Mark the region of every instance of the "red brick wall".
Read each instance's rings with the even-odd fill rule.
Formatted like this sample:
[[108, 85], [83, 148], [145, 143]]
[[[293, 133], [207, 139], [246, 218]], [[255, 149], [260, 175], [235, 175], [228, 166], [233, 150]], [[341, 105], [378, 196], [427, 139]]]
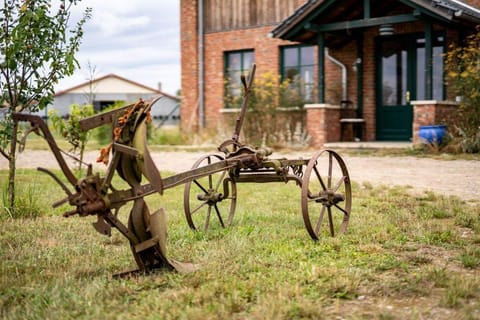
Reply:
[[334, 141], [340, 141], [340, 108], [336, 107], [330, 107], [327, 105], [310, 105], [306, 107], [307, 112], [306, 127], [311, 137], [310, 145], [313, 147], [321, 147], [325, 142]]
[[268, 37], [268, 33], [273, 29], [273, 26], [259, 27], [261, 28], [236, 30], [228, 32], [205, 34], [205, 81], [206, 85], [205, 100], [205, 119], [207, 128], [216, 128], [220, 117], [220, 110], [224, 108], [223, 98], [224, 92], [224, 52], [229, 51], [249, 49], [253, 49], [255, 53], [255, 62], [257, 66], [257, 78], [263, 73], [269, 72], [278, 73], [279, 69], [279, 45], [292, 44], [290, 42]]
[[[221, 116], [219, 111], [223, 108], [224, 52], [236, 50], [253, 49], [255, 53], [255, 62], [257, 66], [257, 76], [266, 72], [279, 73], [279, 46], [293, 43], [268, 37], [269, 32], [276, 26], [271, 25], [257, 28], [235, 30], [226, 32], [208, 33], [204, 35], [204, 80], [205, 92], [204, 101], [205, 123], [206, 128], [216, 128]], [[198, 130], [198, 55], [197, 4], [198, 0], [181, 0], [180, 6], [181, 10], [181, 80], [182, 84], [181, 121], [181, 129], [185, 132]]]
[[458, 105], [454, 103], [450, 103], [444, 102], [440, 103], [436, 103], [432, 101], [431, 103], [427, 102], [423, 103], [417, 103], [413, 102], [414, 106], [413, 134], [414, 136], [413, 143], [419, 143], [420, 141], [418, 136], [418, 132], [421, 126], [438, 125], [447, 125], [447, 131], [453, 131], [454, 125], [458, 119]]
[[181, 0], [180, 7], [181, 23], [181, 106], [180, 110], [181, 122], [181, 128], [182, 132], [186, 133], [198, 130], [198, 43], [198, 36], [197, 27], [198, 21], [197, 16], [197, 0]]
[[480, 8], [480, 0], [462, 0], [464, 1], [460, 1], [474, 7], [479, 8]]

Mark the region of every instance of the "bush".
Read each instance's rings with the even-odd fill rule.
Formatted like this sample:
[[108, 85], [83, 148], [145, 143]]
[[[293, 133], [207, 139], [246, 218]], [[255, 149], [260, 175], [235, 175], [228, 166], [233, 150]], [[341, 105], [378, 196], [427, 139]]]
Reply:
[[[151, 135], [149, 143], [161, 145], [181, 145], [185, 144], [185, 140], [180, 132], [179, 128], [175, 127], [176, 128], [158, 128], [152, 129], [153, 133]], [[148, 126], [151, 127], [151, 124]]]
[[459, 120], [456, 130], [454, 140], [458, 142], [463, 152], [474, 153], [480, 152], [480, 32], [468, 37], [464, 47], [449, 46], [449, 50], [446, 54], [445, 66], [446, 70], [446, 79], [448, 84], [456, 95], [461, 97]]
[[[257, 145], [274, 145], [286, 140], [284, 136], [292, 133], [286, 131], [295, 129], [296, 123], [281, 123], [279, 115], [279, 110], [283, 109], [302, 108], [305, 102], [300, 90], [301, 86], [300, 82], [292, 82], [288, 80], [281, 82], [274, 74], [266, 72], [255, 79], [249, 98], [247, 106], [247, 112], [243, 124], [242, 133], [246, 143]], [[224, 99], [225, 105], [231, 108], [240, 108], [243, 100], [243, 95], [231, 94], [239, 91], [230, 88], [227, 80], [225, 88], [225, 95]]]
[[49, 111], [49, 119], [51, 120], [53, 128], [67, 140], [72, 147], [71, 152], [78, 152], [79, 156], [79, 170], [81, 170], [85, 148], [89, 138], [89, 132], [80, 131], [80, 121], [94, 114], [94, 110], [92, 105], [85, 105], [81, 106], [77, 104], [70, 105], [70, 111], [67, 119], [63, 119], [54, 108]]

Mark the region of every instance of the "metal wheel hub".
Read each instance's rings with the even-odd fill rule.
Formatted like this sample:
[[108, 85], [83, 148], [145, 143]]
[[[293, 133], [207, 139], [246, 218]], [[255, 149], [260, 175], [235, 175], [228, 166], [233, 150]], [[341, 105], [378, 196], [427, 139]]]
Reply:
[[213, 205], [218, 202], [222, 201], [224, 198], [223, 194], [216, 191], [217, 190], [209, 189], [207, 193], [201, 194], [197, 194], [197, 198], [198, 200], [207, 202], [209, 205]]
[[326, 190], [319, 192], [317, 196], [312, 197], [312, 198], [315, 202], [320, 203], [325, 206], [333, 206], [340, 202], [345, 201], [345, 197], [343, 194], [339, 193], [335, 193], [334, 191], [330, 190]]

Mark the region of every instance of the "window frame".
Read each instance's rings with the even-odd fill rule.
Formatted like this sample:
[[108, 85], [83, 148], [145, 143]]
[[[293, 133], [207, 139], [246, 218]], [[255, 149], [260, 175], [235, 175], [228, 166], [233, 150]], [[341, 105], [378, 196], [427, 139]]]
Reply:
[[[255, 61], [255, 51], [252, 47], [248, 49], [245, 49], [228, 51], [224, 51], [224, 79], [225, 83], [224, 92], [224, 97], [227, 97], [230, 93], [233, 96], [239, 96], [241, 90], [236, 93], [228, 92], [229, 88], [232, 90], [231, 83], [240, 84], [240, 79], [235, 79], [233, 83], [229, 75], [238, 72], [246, 76], [247, 76], [250, 69], [251, 65], [246, 66], [247, 62], [245, 56], [247, 54], [252, 54], [251, 60], [253, 64]], [[233, 71], [229, 69], [230, 64], [230, 60], [234, 54], [240, 54], [240, 68]], [[235, 108], [235, 106], [230, 104], [227, 100], [225, 103], [225, 108]], [[241, 87], [233, 87], [234, 90]]]
[[[296, 49], [297, 53], [297, 59], [295, 67], [299, 70], [301, 81], [305, 81], [301, 72], [303, 68], [312, 67], [312, 73], [310, 82], [304, 82], [303, 87], [299, 87], [298, 89], [305, 100], [305, 102], [314, 102], [315, 98], [314, 89], [315, 91], [315, 70], [317, 65], [316, 58], [315, 45], [299, 44], [296, 45], [290, 45], [280, 46], [280, 64], [279, 68], [280, 72], [280, 79], [282, 82], [289, 77], [285, 75], [286, 71], [285, 59], [286, 61], [285, 52], [288, 49]], [[306, 48], [312, 48], [312, 62], [303, 64], [302, 60], [302, 49]], [[305, 97], [305, 92], [307, 92], [307, 87], [310, 87], [310, 97]]]

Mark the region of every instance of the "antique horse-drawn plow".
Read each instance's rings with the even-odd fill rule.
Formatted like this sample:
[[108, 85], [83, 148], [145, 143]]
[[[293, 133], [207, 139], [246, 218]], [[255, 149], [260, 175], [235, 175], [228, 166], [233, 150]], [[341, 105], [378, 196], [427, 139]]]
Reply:
[[[64, 213], [65, 218], [77, 214], [81, 216], [96, 215], [95, 229], [102, 234], [110, 236], [112, 226], [128, 239], [134, 257], [140, 271], [149, 271], [160, 268], [181, 271], [195, 270], [194, 264], [179, 262], [169, 258], [166, 253], [167, 231], [166, 215], [163, 208], [151, 213], [144, 198], [155, 193], [163, 194], [165, 190], [184, 184], [184, 212], [189, 226], [195, 230], [206, 230], [215, 223], [227, 228], [232, 222], [237, 200], [237, 183], [295, 182], [301, 189], [301, 210], [305, 226], [309, 235], [317, 241], [323, 230], [332, 236], [344, 233], [348, 225], [351, 208], [351, 188], [348, 171], [342, 158], [333, 150], [324, 149], [317, 152], [309, 159], [270, 159], [271, 151], [267, 148], [253, 148], [240, 142], [240, 133], [255, 72], [254, 64], [247, 80], [243, 77], [244, 94], [242, 107], [236, 122], [233, 138], [224, 142], [217, 149], [224, 154], [209, 154], [198, 159], [190, 170], [163, 179], [148, 150], [146, 134], [150, 110], [156, 99], [149, 102], [140, 101], [132, 105], [82, 120], [80, 124], [82, 130], [88, 130], [111, 122], [113, 129], [113, 140], [110, 146], [102, 150], [99, 160], [107, 164], [105, 175], [94, 173], [90, 164], [85, 178], [77, 179], [73, 174], [44, 121], [37, 116], [18, 113], [13, 114], [13, 120], [30, 122], [32, 126], [30, 130], [42, 135], [46, 140], [68, 182], [73, 186], [73, 191], [48, 169], [38, 168], [53, 178], [67, 194], [66, 198], [53, 204], [54, 208], [66, 203], [75, 208]], [[118, 216], [119, 209], [129, 203], [133, 203], [126, 225]], [[116, 172], [128, 185], [129, 189], [119, 190], [113, 186], [112, 180]], [[142, 185], [142, 175], [149, 182]], [[110, 150], [113, 156], [109, 160]]]

